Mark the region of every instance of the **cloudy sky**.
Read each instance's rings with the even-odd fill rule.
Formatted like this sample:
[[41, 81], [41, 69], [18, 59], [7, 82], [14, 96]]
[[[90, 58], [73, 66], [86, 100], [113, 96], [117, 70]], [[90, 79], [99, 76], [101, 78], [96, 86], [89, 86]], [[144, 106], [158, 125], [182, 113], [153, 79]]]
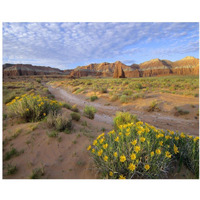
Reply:
[[156, 58], [167, 59], [173, 61], [181, 59], [186, 56], [193, 56], [199, 59], [199, 23], [81, 23], [43, 23], [3, 23], [3, 63], [20, 63], [56, 67], [62, 69], [68, 69], [92, 63], [109, 62], [114, 62], [119, 60], [128, 65], [135, 63], [139, 64], [145, 61]]

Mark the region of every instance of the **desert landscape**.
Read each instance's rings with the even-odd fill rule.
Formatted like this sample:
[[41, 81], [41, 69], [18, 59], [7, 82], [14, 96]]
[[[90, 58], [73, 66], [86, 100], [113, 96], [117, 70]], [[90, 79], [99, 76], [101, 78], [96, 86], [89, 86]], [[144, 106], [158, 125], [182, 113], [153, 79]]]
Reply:
[[[3, 94], [4, 111], [3, 118], [3, 152], [4, 157], [3, 168], [4, 178], [20, 179], [25, 178], [76, 179], [93, 179], [105, 177], [113, 178], [106, 174], [102, 174], [102, 171], [95, 164], [87, 149], [88, 147], [100, 134], [109, 132], [116, 127], [115, 119], [125, 113], [127, 117], [134, 116], [132, 121], [128, 121], [128, 123], [139, 121], [140, 122], [149, 124], [166, 134], [166, 131], [172, 131], [178, 135], [184, 133], [187, 140], [198, 141], [199, 129], [199, 60], [193, 57], [187, 57], [174, 63], [181, 63], [182, 67], [174, 65], [171, 61], [173, 67], [167, 69], [163, 66], [166, 62], [155, 59], [141, 64], [146, 70], [134, 69], [130, 66], [126, 66], [120, 62], [112, 63], [92, 64], [88, 66], [79, 67], [69, 71], [64, 71], [43, 67], [36, 67], [29, 65], [17, 65], [7, 64], [3, 65], [4, 71]], [[193, 178], [198, 177], [196, 169], [192, 168], [182, 161], [184, 163], [177, 163], [172, 169], [171, 173], [167, 173], [161, 178]], [[44, 111], [36, 110], [42, 107], [40, 102], [56, 105], [53, 113], [51, 108], [46, 105]], [[30, 106], [38, 106], [36, 109]], [[37, 102], [30, 102], [35, 99]], [[198, 150], [198, 146], [194, 149]]]
[[[199, 179], [199, 58], [195, 57], [191, 48], [197, 44], [193, 40], [196, 36], [190, 31], [182, 33], [189, 26], [192, 31], [196, 24], [181, 23], [175, 28], [176, 23], [168, 24], [107, 23], [34, 23], [20, 24], [4, 23], [4, 43], [3, 86], [3, 175], [3, 179]], [[189, 38], [192, 45], [187, 49], [182, 48], [176, 59], [173, 53], [172, 60], [163, 58], [163, 50], [155, 51], [156, 45], [160, 48], [162, 41], [166, 46], [166, 37], [173, 45], [178, 45], [174, 40], [180, 33], [181, 42]], [[91, 27], [100, 30], [105, 27], [102, 49], [93, 48], [101, 35], [92, 32]], [[132, 34], [138, 31], [139, 26], [148, 30], [145, 37], [137, 41], [132, 40]], [[170, 29], [172, 36], [161, 31], [162, 35], [160, 44], [156, 44], [160, 26]], [[23, 38], [34, 47], [28, 46], [26, 51], [17, 48]], [[9, 42], [13, 35], [17, 38], [14, 51], [9, 52], [10, 46]], [[121, 37], [115, 39], [119, 26], [127, 27]], [[52, 67], [44, 64], [49, 58], [49, 63], [61, 63], [62, 67]], [[110, 62], [96, 62], [100, 59], [106, 58], [105, 51], [111, 57]], [[152, 52], [151, 59], [146, 59], [150, 56], [146, 52], [139, 55], [144, 47]], [[53, 36], [54, 30], [57, 35], [55, 41], [51, 37], [47, 41], [47, 35]], [[168, 59], [172, 50], [167, 49], [165, 54]], [[67, 63], [72, 63], [74, 67], [63, 67]], [[138, 62], [132, 59], [132, 52], [134, 52]], [[24, 64], [31, 60], [31, 56], [34, 58], [32, 64]], [[98, 59], [93, 62], [89, 62], [95, 55]], [[161, 54], [161, 59], [152, 56], [156, 53], [157, 57]], [[42, 30], [48, 34], [43, 38]], [[92, 58], [84, 60], [90, 53]], [[122, 38], [120, 45], [115, 41]], [[44, 45], [48, 46], [46, 56]], [[69, 56], [67, 62], [63, 55]], [[74, 49], [67, 43], [72, 42]], [[38, 25], [38, 31], [32, 34]], [[120, 62], [121, 54], [125, 57]], [[68, 27], [76, 29], [71, 32]], [[138, 49], [130, 45], [138, 45]], [[65, 37], [69, 31], [69, 38]], [[120, 50], [123, 42], [125, 46]], [[139, 48], [140, 43], [145, 46]], [[107, 49], [108, 44], [112, 50]], [[84, 46], [89, 41], [90, 45]], [[194, 51], [199, 51], [195, 46]], [[16, 54], [16, 59], [11, 56]], [[35, 40], [31, 40], [37, 34]], [[57, 41], [61, 38], [61, 44]], [[115, 57], [120, 59], [113, 61]], [[114, 41], [111, 46], [110, 40]], [[153, 48], [148, 47], [151, 43]], [[81, 53], [79, 46], [80, 41]], [[85, 39], [86, 43], [82, 43]]]

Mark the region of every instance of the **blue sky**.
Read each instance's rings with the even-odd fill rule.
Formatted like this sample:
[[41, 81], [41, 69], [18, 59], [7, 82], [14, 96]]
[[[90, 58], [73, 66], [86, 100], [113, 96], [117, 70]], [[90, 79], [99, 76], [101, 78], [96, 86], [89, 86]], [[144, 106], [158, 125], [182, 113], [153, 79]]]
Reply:
[[139, 64], [145, 61], [156, 58], [167, 59], [173, 61], [181, 59], [186, 56], [193, 56], [199, 59], [199, 23], [134, 23], [93, 23], [40, 23], [7, 23], [3, 23], [3, 63], [18, 63], [48, 66], [55, 67], [62, 69], [68, 69], [93, 63], [112, 62], [119, 60], [128, 65], [135, 63]]

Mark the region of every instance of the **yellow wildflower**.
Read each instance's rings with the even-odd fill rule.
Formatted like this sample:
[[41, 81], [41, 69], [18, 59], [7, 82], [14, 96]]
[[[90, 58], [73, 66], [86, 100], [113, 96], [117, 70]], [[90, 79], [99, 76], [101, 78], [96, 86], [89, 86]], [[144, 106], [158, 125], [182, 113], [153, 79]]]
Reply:
[[94, 140], [93, 143], [94, 147], [97, 143], [97, 140]]
[[180, 136], [181, 138], [185, 138], [185, 134], [182, 132]]
[[87, 149], [89, 151], [91, 149], [91, 145], [89, 145]]
[[125, 162], [126, 160], [126, 159], [125, 155], [121, 155], [123, 156], [120, 156], [120, 162]]
[[26, 110], [27, 111], [29, 111], [28, 107]]
[[95, 153], [95, 149], [93, 147], [92, 152], [93, 153]]
[[169, 151], [167, 151], [166, 150], [165, 155], [167, 158], [171, 158], [171, 155]]
[[171, 135], [174, 135], [174, 131], [169, 131]]
[[129, 128], [125, 130], [127, 131], [125, 132], [130, 132], [130, 128]]
[[133, 163], [130, 163], [128, 167], [128, 168], [130, 171], [134, 171], [136, 167]]
[[194, 140], [195, 143], [198, 139], [199, 141], [199, 137], [195, 137], [193, 140]]
[[125, 135], [128, 136], [130, 135], [130, 132], [126, 132]]
[[168, 135], [164, 137], [166, 138], [164, 139], [169, 139], [171, 137]]
[[43, 116], [46, 116], [46, 113], [43, 113]]
[[137, 143], [137, 139], [136, 139], [130, 143], [133, 145], [136, 145]]
[[137, 131], [138, 135], [141, 135], [142, 133], [141, 129], [140, 131]]
[[145, 132], [148, 133], [150, 132], [150, 129], [147, 127], [145, 127]]
[[179, 153], [178, 148], [174, 143], [174, 152], [175, 154]]
[[142, 136], [140, 139], [141, 142], [144, 142], [145, 140], [144, 136], [143, 138]]
[[160, 141], [159, 143], [162, 147], [163, 145], [163, 141]]
[[159, 136], [160, 137], [164, 137], [164, 134], [160, 133]]
[[122, 135], [121, 131], [120, 133], [119, 131], [119, 135]]
[[160, 149], [156, 149], [156, 154], [159, 154], [157, 155], [161, 154], [161, 150]]
[[104, 156], [104, 158], [103, 158], [106, 163], [108, 159], [108, 156]]
[[117, 143], [119, 141], [119, 137], [116, 137], [115, 140]]
[[176, 141], [179, 140], [179, 136], [176, 136], [175, 139]]
[[151, 155], [152, 158], [154, 156], [154, 152], [152, 150]]
[[133, 153], [131, 155], [131, 160], [135, 160], [136, 159], [136, 155], [137, 154]]
[[150, 167], [147, 163], [144, 167], [146, 170], [146, 171], [150, 169]]
[[105, 149], [109, 146], [108, 145], [107, 143], [103, 145], [104, 150]]
[[45, 104], [43, 103], [45, 102], [41, 102], [41, 105]]
[[119, 156], [118, 155], [117, 151], [116, 153], [115, 151], [113, 155], [115, 156], [113, 157], [115, 157]]
[[97, 156], [101, 156], [103, 154], [103, 150], [101, 150], [103, 149], [99, 150], [97, 154], [99, 155]]
[[160, 136], [159, 134], [156, 134], [156, 137], [157, 139], [161, 137]]
[[134, 149], [134, 150], [137, 154], [140, 150], [140, 146], [135, 146]]
[[126, 177], [122, 175], [121, 176], [120, 174], [119, 179], [126, 179]]
[[100, 141], [99, 140], [100, 144], [102, 144], [104, 140], [104, 138], [103, 137]]
[[103, 136], [104, 136], [104, 133], [101, 134], [96, 138], [99, 139]]
[[111, 170], [109, 173], [109, 176], [113, 176], [113, 172]]

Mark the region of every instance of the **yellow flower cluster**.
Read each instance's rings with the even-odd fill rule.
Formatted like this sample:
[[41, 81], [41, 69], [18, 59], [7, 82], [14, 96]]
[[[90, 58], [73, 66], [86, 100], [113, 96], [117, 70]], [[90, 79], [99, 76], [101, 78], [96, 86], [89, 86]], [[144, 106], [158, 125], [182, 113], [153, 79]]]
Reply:
[[[177, 131], [176, 132], [168, 130], [164, 131], [156, 128], [146, 123], [140, 122], [135, 123], [131, 123], [120, 125], [118, 130], [112, 130], [107, 134], [103, 133], [98, 136], [93, 142], [93, 147], [89, 146], [88, 149], [101, 165], [105, 165], [110, 171], [106, 172], [110, 177], [123, 179], [124, 178], [130, 178], [131, 174], [133, 175], [136, 170], [141, 169], [136, 167], [143, 165], [143, 170], [141, 170], [147, 174], [154, 173], [155, 165], [159, 160], [167, 162], [171, 162], [170, 161], [172, 157], [179, 153], [180, 147], [179, 149], [179, 144], [183, 138], [190, 139], [195, 142], [200, 139], [198, 137], [194, 138], [183, 133], [179, 135]], [[124, 169], [121, 171], [117, 171], [120, 167]], [[128, 169], [128, 174], [124, 173]]]

